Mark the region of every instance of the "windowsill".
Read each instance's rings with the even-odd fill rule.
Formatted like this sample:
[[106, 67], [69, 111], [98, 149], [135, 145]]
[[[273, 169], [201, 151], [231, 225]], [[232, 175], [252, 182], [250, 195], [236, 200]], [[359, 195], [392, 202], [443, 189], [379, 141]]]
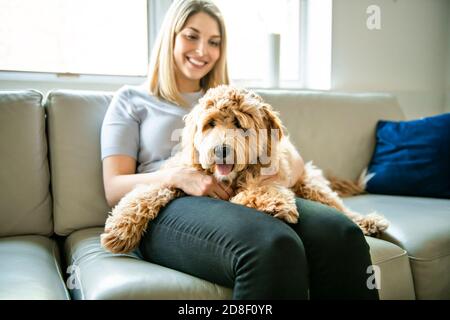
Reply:
[[323, 85], [315, 87], [306, 87], [301, 81], [295, 80], [285, 81], [281, 81], [278, 86], [267, 85], [267, 82], [259, 80], [252, 80], [232, 79], [230, 84], [240, 87], [245, 88], [249, 88], [257, 90], [303, 90], [326, 91], [330, 91], [332, 86], [323, 84]]
[[69, 83], [80, 84], [87, 83], [94, 84], [118, 84], [122, 83], [135, 84], [140, 84], [146, 80], [147, 76], [130, 76], [108, 75], [89, 75], [67, 74], [46, 73], [36, 72], [27, 72], [5, 71], [0, 71], [0, 81], [36, 82], [45, 82], [58, 83], [71, 84]]
[[[35, 72], [0, 71], [0, 81], [20, 82], [29, 83], [48, 83], [66, 85], [93, 85], [117, 85], [122, 84], [139, 85], [147, 80], [147, 76], [131, 76], [109, 75], [93, 75], [63, 74]], [[257, 90], [308, 90], [329, 91], [331, 88], [308, 88], [302, 85], [300, 81], [281, 81], [280, 85], [275, 87], [267, 85], [264, 81], [258, 80], [252, 80], [232, 79], [231, 84], [239, 87]]]

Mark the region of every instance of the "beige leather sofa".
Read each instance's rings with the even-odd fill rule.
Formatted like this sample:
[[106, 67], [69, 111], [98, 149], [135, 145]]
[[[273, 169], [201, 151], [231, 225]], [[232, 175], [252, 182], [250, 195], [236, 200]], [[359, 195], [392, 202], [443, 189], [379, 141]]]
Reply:
[[[50, 93], [45, 101], [39, 91], [0, 92], [0, 257], [0, 299], [226, 299], [231, 297], [231, 290], [192, 276], [141, 260], [138, 252], [122, 255], [114, 255], [101, 249], [99, 237], [109, 209], [105, 200], [102, 183], [100, 153], [100, 127], [113, 93], [57, 90]], [[380, 295], [382, 299], [450, 299], [450, 200], [372, 195], [365, 195], [346, 199], [348, 205], [363, 212], [376, 210], [388, 217], [393, 224], [382, 239], [367, 238], [371, 250], [372, 262], [380, 269]], [[356, 178], [369, 161], [374, 147], [374, 132], [377, 119], [404, 119], [395, 97], [382, 94], [348, 94], [296, 91], [258, 91], [262, 96], [278, 110], [294, 141], [306, 160], [311, 160], [324, 169], [344, 178]]]

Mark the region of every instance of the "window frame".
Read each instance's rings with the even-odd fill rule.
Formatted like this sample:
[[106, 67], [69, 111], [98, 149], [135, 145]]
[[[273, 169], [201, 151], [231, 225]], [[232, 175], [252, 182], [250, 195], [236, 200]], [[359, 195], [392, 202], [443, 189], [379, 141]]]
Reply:
[[[11, 70], [0, 70], [0, 81], [13, 81], [24, 82], [31, 81], [56, 83], [103, 84], [117, 84], [121, 83], [134, 84], [140, 84], [147, 79], [148, 75], [138, 76], [116, 75], [89, 74], [67, 73], [41, 72]], [[163, 17], [168, 8], [173, 0], [147, 0], [147, 36], [148, 52], [150, 52], [157, 35], [157, 31], [162, 22]]]
[[298, 44], [299, 54], [298, 58], [299, 60], [298, 68], [299, 78], [295, 80], [281, 80], [281, 69], [280, 72], [279, 87], [273, 87], [267, 86], [265, 79], [230, 79], [230, 81], [238, 86], [251, 88], [256, 89], [272, 89], [287, 90], [306, 89], [305, 75], [303, 71], [303, 67], [306, 63], [306, 51], [305, 47], [307, 43], [306, 37], [307, 35], [307, 17], [308, 0], [299, 0], [299, 20], [297, 26], [299, 29], [299, 40]]
[[280, 78], [278, 87], [271, 87], [266, 85], [264, 80], [260, 79], [232, 79], [233, 83], [239, 86], [248, 87], [256, 89], [268, 89], [291, 90], [310, 90], [327, 91], [331, 90], [332, 86], [331, 82], [332, 76], [332, 24], [333, 0], [329, 0], [330, 7], [328, 7], [331, 14], [330, 28], [330, 36], [329, 65], [329, 76], [327, 85], [318, 87], [313, 84], [310, 78], [312, 72], [308, 60], [308, 51], [310, 27], [310, 2], [314, 0], [299, 0], [299, 19], [297, 27], [299, 28], [299, 36], [300, 38], [298, 43], [299, 57], [298, 72], [299, 78], [295, 80], [283, 80]]

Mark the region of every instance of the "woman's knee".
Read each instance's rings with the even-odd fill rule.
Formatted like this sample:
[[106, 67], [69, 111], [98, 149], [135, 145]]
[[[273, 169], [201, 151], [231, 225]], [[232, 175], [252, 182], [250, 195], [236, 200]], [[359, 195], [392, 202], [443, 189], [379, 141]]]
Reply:
[[[252, 232], [241, 235], [247, 240], [244, 246], [245, 250], [240, 250], [237, 255], [236, 276], [238, 292], [241, 292], [240, 288], [250, 287], [257, 288], [253, 290], [256, 295], [251, 297], [256, 299], [267, 298], [273, 298], [306, 299], [308, 290], [308, 266], [305, 251], [301, 240], [295, 232], [283, 222], [271, 217], [272, 221], [271, 225], [264, 225], [262, 226], [257, 223], [253, 226]], [[249, 280], [246, 286], [246, 281], [244, 279]]]
[[368, 245], [363, 232], [359, 226], [355, 223], [349, 219], [347, 219], [351, 221], [343, 227], [343, 232], [342, 232], [344, 240], [345, 243], [348, 244], [348, 247], [353, 249], [357, 249], [363, 251], [369, 251], [369, 245]]
[[339, 246], [356, 245], [367, 247], [363, 232], [356, 223], [355, 223], [344, 214], [333, 208], [319, 203], [302, 199], [297, 199], [297, 204], [300, 214], [299, 223], [293, 227], [305, 243], [312, 243], [314, 247], [321, 246], [327, 247], [329, 250], [333, 247]]
[[287, 263], [298, 263], [303, 265], [306, 259], [304, 247], [300, 237], [284, 222], [272, 217], [268, 217], [269, 223], [266, 220], [264, 223], [256, 222], [252, 225], [240, 230], [240, 239], [244, 241], [247, 252], [253, 252], [260, 262], [266, 261], [268, 263], [281, 260]]
[[340, 212], [336, 211], [335, 216], [330, 222], [328, 226], [328, 232], [332, 234], [330, 238], [331, 241], [336, 241], [337, 244], [341, 244], [341, 247], [350, 249], [351, 248], [360, 248], [364, 250], [369, 249], [363, 232], [359, 226], [344, 214]]
[[292, 251], [303, 250], [303, 245], [298, 235], [290, 228], [282, 222], [275, 220], [274, 223], [264, 236], [264, 238], [261, 242], [262, 248], [266, 247], [273, 250], [282, 251]]

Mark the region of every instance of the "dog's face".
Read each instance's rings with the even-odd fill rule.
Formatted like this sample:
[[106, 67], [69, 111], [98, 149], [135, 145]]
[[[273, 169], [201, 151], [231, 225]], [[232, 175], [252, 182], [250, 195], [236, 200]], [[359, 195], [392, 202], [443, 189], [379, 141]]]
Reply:
[[199, 167], [213, 174], [220, 181], [230, 183], [236, 178], [239, 173], [245, 170], [250, 166], [262, 167], [273, 164], [276, 156], [276, 145], [283, 135], [281, 121], [270, 105], [264, 102], [261, 97], [252, 92], [223, 85], [208, 91], [198, 104], [185, 118], [186, 126], [183, 132], [182, 144], [184, 152], [189, 152], [192, 160], [192, 165]]

